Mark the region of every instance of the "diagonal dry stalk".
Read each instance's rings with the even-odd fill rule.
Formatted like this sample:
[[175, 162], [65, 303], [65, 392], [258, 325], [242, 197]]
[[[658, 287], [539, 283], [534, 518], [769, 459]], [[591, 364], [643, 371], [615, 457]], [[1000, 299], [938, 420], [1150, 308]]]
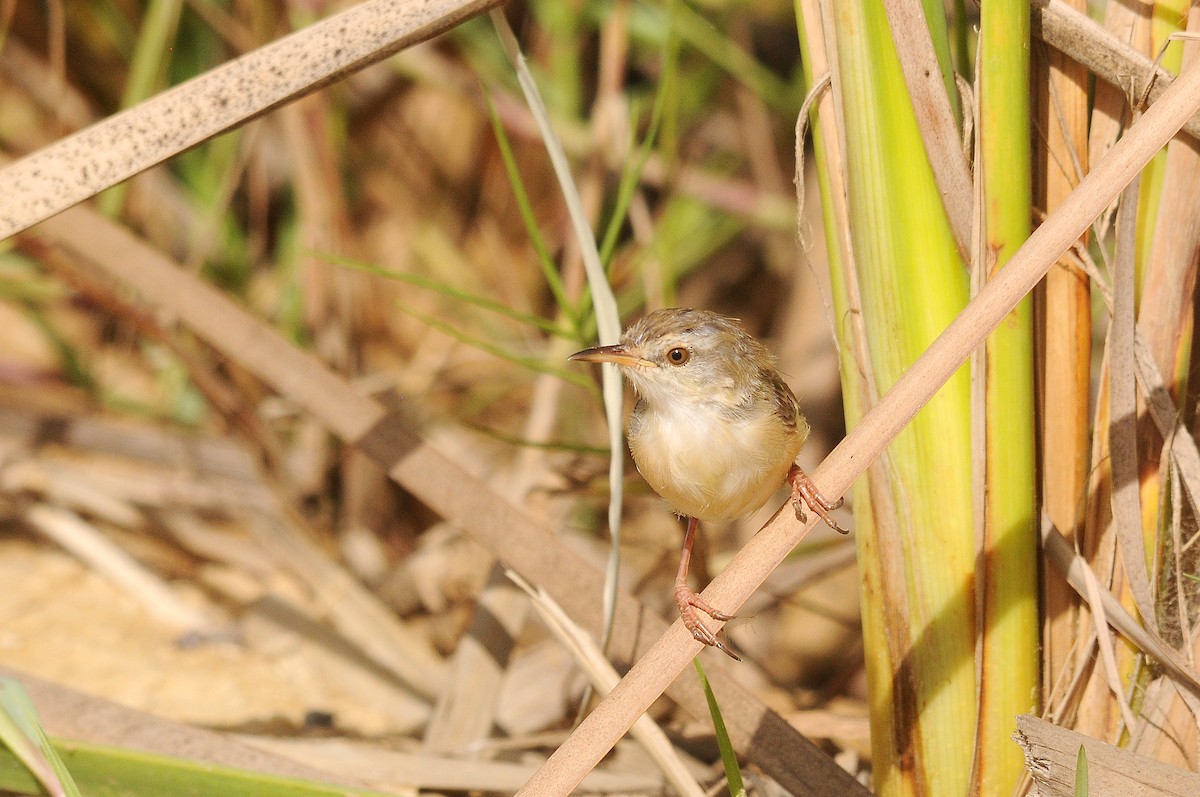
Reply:
[[2, 170], [5, 190], [0, 198], [0, 239], [4, 239], [181, 152], [279, 106], [310, 93], [339, 78], [452, 28], [467, 18], [499, 4], [500, 0], [368, 0], [221, 66], [38, 151]]
[[[841, 495], [1026, 294], [1138, 172], [1200, 107], [1200, 68], [1190, 67], [1161, 97], [1017, 253], [825, 461], [814, 476], [825, 495]], [[576, 730], [526, 786], [520, 794], [566, 794], [592, 768], [658, 694], [671, 682], [700, 648], [677, 621], [630, 672], [619, 686]], [[803, 525], [782, 511], [754, 538], [704, 592], [706, 601], [736, 610], [807, 533], [816, 520]]]

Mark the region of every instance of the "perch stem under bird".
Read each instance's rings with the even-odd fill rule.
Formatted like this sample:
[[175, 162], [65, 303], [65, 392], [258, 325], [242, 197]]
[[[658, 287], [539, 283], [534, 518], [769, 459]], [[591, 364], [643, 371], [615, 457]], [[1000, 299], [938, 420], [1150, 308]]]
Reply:
[[845, 533], [829, 514], [843, 502], [826, 500], [795, 460], [810, 430], [793, 393], [777, 371], [771, 353], [730, 318], [705, 310], [670, 308], [653, 311], [624, 332], [618, 344], [589, 348], [571, 355], [573, 361], [616, 363], [640, 397], [629, 420], [628, 442], [638, 470], [656, 493], [688, 520], [674, 593], [684, 623], [695, 639], [739, 659], [699, 618], [699, 611], [722, 623], [733, 618], [705, 602], [686, 583], [699, 521], [738, 519], [761, 507], [785, 480], [790, 484], [796, 517], [804, 521], [806, 505], [830, 527]]

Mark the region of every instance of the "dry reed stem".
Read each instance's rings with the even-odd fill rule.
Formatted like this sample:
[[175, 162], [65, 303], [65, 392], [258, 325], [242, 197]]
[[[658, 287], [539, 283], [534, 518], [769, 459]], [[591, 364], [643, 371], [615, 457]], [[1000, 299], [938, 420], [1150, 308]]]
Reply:
[[[824, 495], [840, 497], [945, 382], [955, 372], [1126, 185], [1200, 107], [1200, 69], [1193, 67], [1183, 73], [1076, 189], [924, 353], [813, 474]], [[589, 772], [647, 706], [672, 682], [701, 647], [677, 621], [638, 663], [610, 696], [583, 722], [519, 794], [529, 795], [566, 794]], [[817, 521], [800, 524], [787, 512], [779, 512], [703, 593], [708, 602], [735, 612]]]
[[0, 239], [4, 239], [189, 148], [413, 44], [429, 38], [494, 5], [500, 0], [368, 0], [192, 79], [30, 155], [2, 171], [5, 190], [0, 198]]
[[1112, 267], [1112, 317], [1109, 337], [1109, 422], [1108, 427], [1112, 491], [1111, 500], [1117, 543], [1130, 593], [1144, 622], [1149, 629], [1157, 631], [1157, 621], [1142, 535], [1142, 517], [1138, 455], [1137, 405], [1134, 369], [1134, 338], [1136, 318], [1136, 271], [1135, 262], [1138, 194], [1136, 181], [1124, 191], [1117, 216], [1115, 261]]
[[[1149, 345], [1137, 324], [1130, 331], [1109, 333], [1117, 340], [1106, 347], [1106, 356], [1136, 374], [1138, 394], [1145, 405], [1161, 438], [1172, 441], [1169, 447], [1171, 460], [1182, 488], [1193, 506], [1200, 505], [1200, 450], [1193, 435], [1188, 433], [1182, 422], [1183, 414], [1169, 392], [1163, 375], [1156, 363]], [[1081, 263], [1100, 292], [1115, 320], [1119, 314], [1115, 286], [1110, 286], [1094, 264], [1085, 257]], [[1125, 255], [1119, 248], [1115, 270], [1118, 275], [1125, 266], [1121, 260], [1128, 260], [1133, 255]], [[1122, 203], [1132, 205], [1138, 192], [1127, 187], [1128, 202], [1123, 198]], [[1132, 237], [1132, 231], [1125, 233], [1118, 231], [1118, 241]], [[1127, 401], [1123, 414], [1128, 415], [1133, 411]], [[1127, 355], [1123, 353], [1126, 346], [1130, 350]], [[1105, 454], [1105, 459], [1111, 459], [1111, 455]]]
[[1087, 736], [1053, 725], [1035, 717], [1024, 715], [1018, 718], [1018, 730], [1015, 738], [1024, 750], [1028, 768], [1032, 772], [1038, 794], [1047, 797], [1073, 797], [1076, 793], [1077, 762], [1080, 746], [1087, 752], [1090, 794], [1149, 794], [1181, 797], [1194, 795], [1200, 787], [1200, 776], [1108, 744]]
[[[1194, 294], [1197, 276], [1195, 254], [1200, 237], [1200, 223], [1194, 210], [1200, 198], [1200, 157], [1195, 139], [1180, 137], [1169, 144], [1163, 161], [1159, 203], [1153, 214], [1139, 221], [1139, 226], [1150, 240], [1141, 244], [1140, 307], [1150, 310], [1139, 315], [1136, 326], [1165, 382], [1167, 392], [1181, 405], [1188, 378], [1193, 341]], [[1171, 433], [1159, 437], [1149, 430], [1142, 435], [1140, 464], [1135, 451], [1128, 455], [1134, 468], [1125, 467], [1126, 492], [1142, 496], [1141, 517], [1132, 516], [1132, 528], [1123, 519], [1120, 526], [1124, 569], [1135, 574], [1130, 580], [1131, 590], [1146, 625], [1171, 639], [1180, 639], [1186, 651], [1190, 646], [1187, 617], [1190, 600], [1187, 592], [1169, 590], [1169, 574], [1173, 569], [1178, 579], [1183, 555], [1178, 546], [1161, 538], [1167, 529], [1178, 543], [1180, 526], [1170, 518], [1184, 509], [1169, 496], [1179, 490], [1178, 480], [1167, 478], [1167, 453], [1175, 448]], [[1175, 745], [1194, 752], [1196, 721], [1177, 705], [1169, 713], [1179, 716], [1188, 731], [1158, 747], [1168, 758], [1178, 760]], [[1183, 41], [1182, 68], [1186, 69], [1200, 54], [1195, 41]], [[1187, 15], [1188, 39], [1200, 29], [1200, 9], [1192, 7]], [[1126, 328], [1132, 327], [1132, 297], [1126, 300]], [[1136, 424], [1135, 415], [1123, 418], [1113, 415], [1128, 426]], [[1137, 508], [1136, 498], [1126, 500], [1126, 506]], [[1144, 528], [1160, 536], [1152, 542]], [[1132, 292], [1133, 276], [1129, 276], [1127, 289]], [[1114, 481], [1117, 451], [1113, 448]], [[1151, 578], [1157, 583], [1152, 591], [1148, 588]], [[1172, 618], [1172, 602], [1178, 615]], [[1147, 558], [1152, 562], [1147, 573]]]
[[[1103, 81], [1121, 90], [1131, 102], [1139, 103], [1144, 95], [1148, 102], [1156, 102], [1174, 77], [1126, 42], [1119, 39], [1094, 20], [1070, 7], [1064, 0], [1030, 0], [1033, 7], [1033, 35], [1069, 56]], [[1200, 118], [1190, 118], [1181, 127], [1194, 136], [1200, 136]]]
[[[1038, 306], [1040, 369], [1041, 480], [1043, 500], [1056, 526], [1073, 541], [1082, 536], [1088, 473], [1091, 339], [1090, 287], [1082, 268], [1064, 258], [1047, 275]], [[1050, 48], [1036, 48], [1034, 62], [1037, 77], [1036, 122], [1040, 146], [1036, 147], [1035, 195], [1037, 204], [1048, 213], [1056, 209], [1088, 169], [1088, 72], [1081, 64]], [[1043, 696], [1057, 674], [1073, 663], [1078, 602], [1063, 582], [1051, 579], [1043, 582], [1044, 623], [1043, 630]], [[1086, 1], [1072, 0], [1072, 7], [1086, 6]]]
[[[1123, 362], [1121, 351], [1126, 347], [1130, 348], [1127, 365], [1122, 366], [1136, 375], [1138, 395], [1144, 403], [1159, 435], [1165, 440], [1170, 440], [1169, 452], [1175, 480], [1192, 505], [1200, 504], [1200, 450], [1195, 439], [1186, 429], [1181, 420], [1183, 415], [1168, 392], [1164, 379], [1155, 362], [1148, 344], [1135, 325], [1130, 332], [1110, 332], [1110, 338], [1114, 339], [1106, 348], [1106, 354], [1115, 362]], [[1084, 266], [1106, 302], [1115, 319], [1118, 314], [1116, 297], [1113, 290], [1094, 266], [1084, 261]], [[1132, 204], [1137, 190], [1127, 187], [1128, 204]], [[1119, 457], [1114, 453], [1104, 455], [1106, 460], [1114, 460]], [[1124, 415], [1130, 415], [1127, 399]], [[1119, 238], [1132, 235], [1118, 232]], [[1096, 423], [1097, 429], [1107, 425]], [[1154, 650], [1147, 650], [1153, 655], [1158, 656]], [[1166, 642], [1155, 642], [1165, 647]], [[1137, 520], [1140, 514], [1130, 516]], [[1155, 640], [1161, 640], [1155, 631]], [[1126, 448], [1133, 443], [1125, 442]]]
[[[515, 574], [510, 574], [511, 578], [524, 593], [528, 595], [547, 628], [564, 647], [587, 677], [598, 694], [608, 694], [620, 680], [619, 674], [604, 656], [602, 649], [582, 628], [571, 620], [562, 607], [541, 589], [537, 589]], [[704, 791], [685, 766], [682, 760], [662, 729], [649, 715], [643, 714], [632, 726], [631, 733], [678, 793], [687, 797], [704, 797]]]
[[[1136, 723], [1129, 702], [1124, 693], [1111, 637], [1108, 628], [1111, 622], [1108, 618], [1107, 611], [1102, 595], [1103, 591], [1094, 572], [1080, 561], [1082, 566], [1077, 569], [1083, 579], [1085, 589], [1082, 593], [1089, 607], [1102, 669], [1114, 702], [1118, 705], [1127, 728], [1133, 729]], [[1051, 530], [1046, 533], [1056, 533]]]

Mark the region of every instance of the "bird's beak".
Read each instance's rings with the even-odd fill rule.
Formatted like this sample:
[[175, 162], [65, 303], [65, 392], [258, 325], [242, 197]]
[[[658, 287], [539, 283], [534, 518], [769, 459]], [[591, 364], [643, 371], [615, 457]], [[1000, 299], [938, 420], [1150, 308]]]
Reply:
[[620, 344], [589, 348], [578, 352], [568, 357], [571, 361], [594, 362], [608, 362], [627, 367], [650, 368], [657, 367], [655, 363], [642, 357], [633, 351]]

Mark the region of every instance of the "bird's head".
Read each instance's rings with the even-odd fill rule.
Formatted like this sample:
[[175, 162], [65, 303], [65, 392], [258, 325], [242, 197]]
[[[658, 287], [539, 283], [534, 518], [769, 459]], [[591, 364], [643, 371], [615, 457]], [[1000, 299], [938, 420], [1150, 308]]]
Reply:
[[653, 406], [663, 402], [699, 402], [740, 403], [751, 386], [755, 385], [762, 370], [773, 366], [773, 359], [767, 350], [743, 330], [733, 319], [708, 311], [683, 308], [666, 308], [652, 312], [627, 329], [617, 344], [589, 348], [571, 355], [570, 360], [589, 362], [610, 362], [619, 366], [642, 398]]

